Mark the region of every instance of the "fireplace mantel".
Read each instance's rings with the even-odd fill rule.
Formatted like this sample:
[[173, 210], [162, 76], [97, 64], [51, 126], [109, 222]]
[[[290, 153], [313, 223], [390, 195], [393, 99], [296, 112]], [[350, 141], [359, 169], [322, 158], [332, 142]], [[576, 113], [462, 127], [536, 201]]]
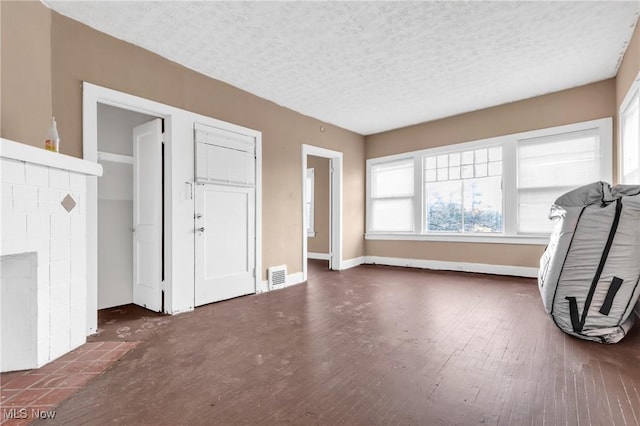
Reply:
[[0, 157], [10, 159], [27, 162], [68, 171], [87, 175], [98, 176], [102, 176], [102, 165], [89, 161], [66, 155], [49, 151], [29, 145], [2, 138], [0, 140]]

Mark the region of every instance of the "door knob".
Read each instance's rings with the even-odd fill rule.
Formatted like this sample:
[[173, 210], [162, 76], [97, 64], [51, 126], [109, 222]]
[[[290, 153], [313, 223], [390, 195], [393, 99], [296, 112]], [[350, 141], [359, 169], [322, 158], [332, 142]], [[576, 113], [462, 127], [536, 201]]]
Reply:
[[197, 213], [195, 217], [196, 219], [200, 219], [202, 218], [202, 214], [201, 213]]
[[203, 233], [205, 229], [204, 227], [199, 227], [201, 228], [197, 228], [196, 230], [201, 233]]

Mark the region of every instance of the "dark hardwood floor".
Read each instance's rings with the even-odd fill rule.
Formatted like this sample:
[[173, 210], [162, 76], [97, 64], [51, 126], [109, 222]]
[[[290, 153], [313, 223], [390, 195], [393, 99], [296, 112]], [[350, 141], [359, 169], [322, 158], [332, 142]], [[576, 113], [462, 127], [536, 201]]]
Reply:
[[633, 425], [640, 420], [640, 328], [634, 329], [621, 343], [609, 346], [578, 340], [560, 332], [543, 310], [535, 280], [449, 272], [438, 272], [375, 266], [364, 266], [341, 272], [331, 272], [311, 261], [309, 282], [285, 289], [209, 305], [175, 317], [156, 329], [108, 371], [59, 406], [52, 424], [281, 425], [405, 425]]

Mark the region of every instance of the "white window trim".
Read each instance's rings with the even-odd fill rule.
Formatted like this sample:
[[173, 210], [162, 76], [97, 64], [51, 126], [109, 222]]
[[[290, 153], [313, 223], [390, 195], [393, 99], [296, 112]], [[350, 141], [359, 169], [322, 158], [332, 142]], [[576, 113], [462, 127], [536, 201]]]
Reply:
[[315, 215], [314, 208], [315, 210], [315, 172], [314, 168], [307, 168], [307, 182], [311, 179], [310, 193], [305, 195], [309, 197], [311, 206], [308, 220], [309, 225], [307, 228], [307, 237], [314, 237], [316, 236], [314, 219]]
[[[612, 117], [507, 135], [404, 153], [370, 159], [366, 162], [366, 240], [432, 241], [520, 244], [548, 244], [548, 234], [526, 234], [517, 232], [517, 144], [519, 140], [535, 138], [598, 128], [599, 132], [601, 153], [600, 164], [600, 177], [610, 183], [612, 179]], [[490, 234], [426, 233], [423, 229], [424, 190], [423, 183], [423, 157], [501, 145], [503, 149], [503, 210], [504, 232]], [[414, 158], [414, 208], [415, 232], [371, 232], [371, 166], [382, 163]]]
[[623, 184], [624, 176], [624, 160], [623, 128], [624, 114], [636, 97], [640, 98], [640, 70], [626, 94], [619, 108], [618, 121], [618, 139], [619, 143], [618, 158], [618, 182]]

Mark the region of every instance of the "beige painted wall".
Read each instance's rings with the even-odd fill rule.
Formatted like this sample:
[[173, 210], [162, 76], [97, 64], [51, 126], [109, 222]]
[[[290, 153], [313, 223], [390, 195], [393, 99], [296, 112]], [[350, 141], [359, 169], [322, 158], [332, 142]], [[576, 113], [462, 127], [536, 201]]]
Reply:
[[485, 243], [428, 242], [416, 241], [395, 241], [367, 240], [366, 245], [366, 253], [370, 256], [392, 257], [404, 259], [422, 259], [440, 261], [461, 262], [529, 267], [538, 267], [540, 257], [544, 250], [544, 246], [532, 245]]
[[407, 127], [366, 137], [366, 159], [404, 152], [470, 141], [531, 130], [556, 126], [605, 117], [613, 117], [615, 110], [615, 78], [571, 89], [438, 120]]
[[[57, 117], [62, 140], [61, 152], [78, 157], [82, 157], [81, 126], [81, 81], [86, 81], [263, 131], [263, 160], [264, 204], [263, 209], [264, 267], [287, 262], [291, 273], [302, 270], [301, 248], [302, 242], [301, 189], [290, 182], [300, 182], [300, 145], [304, 143], [344, 152], [344, 259], [372, 255], [529, 266], [536, 266], [543, 247], [522, 245], [363, 241], [365, 192], [364, 159], [407, 151], [462, 142], [615, 115], [617, 107], [640, 67], [640, 38], [637, 27], [623, 61], [617, 78], [509, 104], [366, 137], [309, 118], [216, 80], [203, 76], [142, 49], [115, 39], [50, 11], [39, 2], [4, 2], [0, 3], [2, 43], [0, 136], [41, 147], [53, 112]], [[319, 131], [322, 124], [327, 131]]]
[[[555, 93], [400, 129], [365, 137], [367, 159], [399, 153], [475, 140], [606, 117], [614, 117], [616, 108], [615, 78]], [[365, 245], [365, 255], [405, 258], [537, 267], [545, 246], [533, 245], [390, 241], [366, 240]]]
[[640, 25], [636, 22], [636, 27], [631, 40], [624, 55], [616, 77], [616, 99], [617, 111], [627, 92], [640, 71]]
[[[51, 12], [39, 2], [22, 2], [0, 1], [0, 35], [1, 41], [0, 76], [0, 133], [1, 137], [44, 148], [44, 143], [52, 118], [51, 77]], [[61, 142], [63, 147], [65, 142], [64, 138]]]
[[187, 69], [138, 47], [115, 39], [49, 10], [39, 2], [1, 2], [0, 7], [2, 39], [1, 76], [1, 137], [36, 146], [43, 146], [52, 114], [56, 116], [61, 137], [61, 153], [82, 158], [82, 80], [262, 131], [263, 139], [263, 267], [286, 263], [291, 273], [302, 271], [302, 245], [301, 186], [291, 183], [300, 181], [301, 159], [301, 144], [308, 144], [344, 152], [344, 214], [343, 255], [345, 259], [356, 258], [364, 254], [364, 143], [362, 136], [302, 115], [221, 82]]
[[329, 243], [330, 239], [329, 232], [329, 171], [330, 159], [313, 156], [308, 156], [307, 161], [307, 168], [313, 168], [315, 173], [314, 202], [314, 225], [316, 236], [308, 238], [308, 252], [321, 253], [329, 254]]
[[299, 114], [224, 83], [204, 76], [145, 50], [106, 35], [58, 14], [52, 13], [52, 67], [53, 107], [61, 133], [67, 140], [63, 152], [78, 157], [82, 155], [81, 133], [82, 127], [82, 97], [81, 82], [86, 81], [261, 131], [263, 136], [263, 279], [269, 266], [287, 264], [290, 273], [302, 271], [302, 188], [300, 184], [301, 162], [301, 144], [308, 144], [342, 152], [344, 156], [344, 207], [343, 258], [348, 259], [364, 255], [364, 228], [364, 138], [359, 135]]

